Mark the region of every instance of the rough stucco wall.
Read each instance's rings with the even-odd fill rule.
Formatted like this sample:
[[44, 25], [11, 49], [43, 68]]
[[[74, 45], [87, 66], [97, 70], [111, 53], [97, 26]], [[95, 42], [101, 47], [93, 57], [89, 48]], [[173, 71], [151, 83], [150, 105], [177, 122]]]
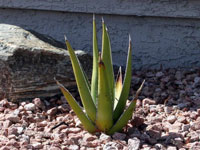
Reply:
[[[128, 45], [128, 33], [131, 33], [133, 44], [134, 68], [138, 69], [141, 68], [159, 68], [161, 64], [166, 68], [177, 67], [183, 67], [200, 66], [200, 20], [198, 19], [165, 18], [155, 17], [141, 17], [131, 16], [109, 15], [104, 15], [104, 19], [107, 24], [110, 35], [112, 47], [114, 63], [118, 65], [125, 65]], [[49, 35], [60, 41], [64, 42], [63, 39], [63, 35], [66, 34], [75, 49], [82, 49], [91, 53], [92, 45], [92, 14], [76, 13], [69, 13], [49, 11], [30, 10], [10, 9], [0, 9], [0, 23], [5, 23], [17, 25], [27, 29], [32, 29], [38, 32]], [[97, 16], [98, 36], [101, 37], [101, 15]], [[99, 45], [101, 40], [99, 37]]]
[[187, 18], [185, 17], [194, 18], [200, 18], [200, 0], [0, 0], [0, 7], [5, 8], [14, 8], [29, 9], [50, 10], [55, 11], [78, 12], [88, 13], [105, 14], [111, 14], [128, 15], [145, 16], [180, 17]]

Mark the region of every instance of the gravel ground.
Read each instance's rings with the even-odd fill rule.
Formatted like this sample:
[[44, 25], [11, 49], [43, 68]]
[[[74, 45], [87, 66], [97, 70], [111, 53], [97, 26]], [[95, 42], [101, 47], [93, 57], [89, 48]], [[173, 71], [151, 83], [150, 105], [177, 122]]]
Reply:
[[[116, 133], [112, 136], [109, 136], [102, 133], [99, 133], [92, 135], [82, 129], [80, 122], [71, 110], [64, 97], [47, 99], [43, 100], [36, 98], [30, 101], [15, 103], [10, 102], [5, 99], [0, 101], [0, 150], [13, 150], [17, 149], [24, 150], [28, 149], [69, 150], [102, 150], [159, 150], [184, 150], [188, 149], [195, 150], [200, 150], [200, 94], [200, 69], [182, 70], [168, 69], [170, 70], [154, 71], [138, 71], [134, 72], [131, 94], [133, 94], [143, 79], [146, 79], [145, 86], [137, 103], [137, 107], [132, 119], [121, 133]], [[79, 99], [76, 90], [72, 90], [74, 96]]]

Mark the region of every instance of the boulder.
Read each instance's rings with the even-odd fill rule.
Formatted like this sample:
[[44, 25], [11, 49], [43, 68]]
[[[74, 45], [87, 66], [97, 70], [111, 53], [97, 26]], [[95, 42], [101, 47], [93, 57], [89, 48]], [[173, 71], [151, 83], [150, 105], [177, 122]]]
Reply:
[[[7, 98], [13, 101], [16, 101], [25, 99], [29, 99], [37, 97], [49, 97], [54, 96], [61, 93], [59, 89], [54, 80], [54, 76], [55, 77], [68, 88], [74, 87], [75, 83], [74, 77], [69, 56], [68, 52], [64, 48], [64, 44], [57, 41], [52, 38], [38, 33], [34, 31], [28, 31], [21, 28], [17, 26], [5, 24], [0, 24], [0, 99]], [[91, 74], [91, 67], [92, 57], [82, 51], [78, 50], [77, 49], [76, 53], [86, 73], [87, 74]]]

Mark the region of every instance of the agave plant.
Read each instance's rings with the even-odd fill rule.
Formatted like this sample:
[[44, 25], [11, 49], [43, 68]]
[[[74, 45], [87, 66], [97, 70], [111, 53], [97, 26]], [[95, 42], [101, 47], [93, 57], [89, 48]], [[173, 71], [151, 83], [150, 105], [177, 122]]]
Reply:
[[84, 129], [92, 133], [97, 132], [104, 132], [107, 134], [112, 134], [117, 131], [119, 131], [127, 124], [129, 120], [132, 116], [136, 103], [136, 101], [144, 83], [144, 81], [138, 90], [134, 98], [131, 102], [127, 108], [126, 104], [129, 93], [131, 81], [131, 60], [132, 55], [131, 48], [131, 40], [129, 35], [129, 44], [127, 60], [126, 71], [123, 83], [122, 80], [122, 72], [120, 66], [119, 72], [115, 83], [114, 78], [114, 74], [113, 70], [112, 61], [110, 41], [107, 29], [103, 20], [102, 23], [102, 52], [100, 53], [98, 52], [97, 35], [96, 28], [95, 17], [93, 17], [93, 69], [92, 74], [91, 85], [88, 80], [88, 79], [77, 58], [74, 51], [66, 37], [65, 38], [66, 45], [69, 52], [72, 65], [78, 89], [81, 99], [84, 108], [81, 107], [67, 89], [61, 84], [57, 80], [57, 83], [69, 104], [75, 113], [82, 123]]

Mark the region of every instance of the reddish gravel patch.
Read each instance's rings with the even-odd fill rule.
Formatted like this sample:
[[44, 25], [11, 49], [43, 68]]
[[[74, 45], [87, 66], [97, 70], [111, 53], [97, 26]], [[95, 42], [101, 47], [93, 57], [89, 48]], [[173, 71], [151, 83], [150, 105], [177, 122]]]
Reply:
[[[198, 69], [194, 69], [187, 71], [182, 70], [168, 69], [170, 70], [158, 71], [138, 71], [133, 74], [133, 87], [131, 93], [135, 93], [135, 90], [145, 77], [146, 83], [140, 99], [137, 103], [137, 107], [133, 117], [128, 124], [124, 131], [116, 133], [111, 136], [106, 135], [102, 133], [97, 133], [92, 135], [82, 129], [81, 123], [71, 110], [64, 98], [57, 99], [53, 98], [47, 101], [36, 98], [31, 101], [21, 102], [17, 104], [10, 102], [5, 99], [0, 101], [0, 150], [15, 150], [19, 149], [24, 150], [28, 149], [69, 150], [99, 150], [103, 149], [106, 150], [176, 150], [185, 150], [187, 149], [196, 150], [200, 149], [200, 111], [199, 106], [200, 82], [199, 71]], [[76, 92], [73, 92], [73, 95], [77, 96]]]

